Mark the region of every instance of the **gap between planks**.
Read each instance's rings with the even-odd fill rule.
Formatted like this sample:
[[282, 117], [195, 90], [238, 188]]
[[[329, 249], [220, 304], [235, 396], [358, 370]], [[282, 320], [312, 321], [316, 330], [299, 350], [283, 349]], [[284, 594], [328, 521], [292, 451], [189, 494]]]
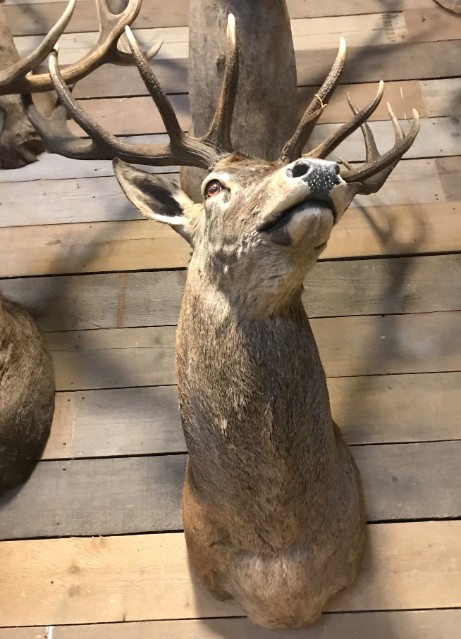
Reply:
[[[166, 619], [227, 616], [242, 616], [239, 606], [218, 602], [205, 592], [188, 568], [184, 535], [171, 534], [7, 542], [0, 543], [0, 563], [3, 567], [0, 577], [0, 626], [72, 624], [139, 620], [157, 618]], [[328, 607], [328, 611], [423, 609], [461, 606], [461, 521], [369, 525], [367, 550], [359, 577], [354, 587], [335, 598]]]
[[[40, 462], [26, 483], [19, 489], [0, 497], [0, 539], [14, 539], [88, 536], [93, 535], [123, 535], [145, 533], [159, 533], [182, 530], [181, 501], [186, 455], [162, 455], [154, 456], [128, 457]], [[353, 447], [351, 450], [360, 472], [364, 489], [367, 521], [372, 523], [461, 519], [461, 495], [458, 487], [461, 481], [461, 441], [450, 441]]]
[[[313, 319], [311, 324], [328, 377], [335, 377], [436, 372], [455, 372], [461, 370], [461, 333], [459, 329], [461, 311], [403, 315], [365, 316]], [[45, 339], [54, 363], [57, 390], [102, 389], [175, 384], [174, 348], [176, 327], [158, 327], [93, 330], [50, 333], [46, 334]]]
[[[95, 639], [95, 631], [99, 639], [233, 639], [299, 639], [302, 635], [299, 630], [293, 631], [284, 630], [279, 632], [258, 627], [250, 623], [247, 619], [233, 618], [210, 618], [197, 620], [152, 621], [92, 625], [37, 627], [33, 628], [2, 628], [2, 639]], [[373, 637], [373, 639], [454, 639], [461, 623], [461, 609], [446, 609], [444, 610], [424, 610], [348, 613], [324, 613], [320, 620], [307, 630], [310, 639], [353, 639]]]
[[[50, 28], [62, 13], [66, 5], [62, 0], [4, 0], [5, 12], [9, 23], [15, 35], [30, 35], [44, 33]], [[307, 4], [301, 0], [287, 0], [287, 6], [291, 19], [343, 16], [389, 12], [393, 13], [400, 12], [403, 7], [403, 0], [387, 0], [384, 8], [381, 0], [355, 0], [345, 8], [343, 0], [329, 0], [328, 4], [321, 0], [312, 0]], [[150, 0], [144, 3], [140, 14], [134, 23], [135, 27], [171, 27], [186, 26], [188, 22], [189, 0], [170, 0], [167, 5], [163, 0]], [[93, 0], [79, 0], [72, 19], [67, 29], [68, 32], [90, 31], [94, 28], [96, 17]]]
[[[5, 279], [0, 281], [0, 290], [11, 299], [25, 306], [32, 313], [43, 332], [176, 325], [186, 278], [186, 270], [173, 270], [79, 275]], [[305, 278], [303, 299], [309, 318], [341, 317], [353, 315], [402, 314], [461, 310], [461, 255], [445, 255], [401, 257], [363, 260], [319, 261]]]
[[[153, 386], [83, 391], [57, 392], [56, 405], [50, 437], [43, 454], [43, 459], [59, 459], [141, 455], [185, 452], [186, 448], [179, 420], [177, 390], [175, 386]], [[349, 445], [382, 444], [461, 439], [461, 424], [459, 417], [461, 410], [461, 372], [447, 373], [430, 373], [331, 378], [327, 380], [333, 414]]]

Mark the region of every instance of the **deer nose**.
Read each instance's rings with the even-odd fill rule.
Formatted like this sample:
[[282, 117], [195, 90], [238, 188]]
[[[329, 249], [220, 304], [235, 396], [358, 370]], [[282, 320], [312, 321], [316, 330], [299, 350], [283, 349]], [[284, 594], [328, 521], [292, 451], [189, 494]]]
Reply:
[[293, 178], [299, 178], [307, 175], [313, 169], [313, 165], [304, 160], [299, 159], [287, 167], [286, 172], [287, 176]]
[[307, 175], [311, 171], [313, 167], [306, 162], [302, 160], [298, 160], [292, 165], [291, 169], [291, 176], [294, 178], [298, 178]]
[[339, 173], [340, 169], [339, 165], [335, 162], [304, 159], [300, 159], [293, 162], [285, 168], [287, 177], [296, 179], [297, 178], [306, 178], [309, 174], [318, 172], [321, 174], [327, 175], [331, 178]]
[[335, 186], [340, 183], [339, 172], [339, 165], [335, 162], [331, 161], [306, 158], [301, 158], [285, 166], [285, 176], [289, 183], [295, 182], [294, 186], [298, 187], [300, 182], [304, 184], [303, 189], [307, 187], [308, 191], [306, 194], [307, 199], [317, 199], [330, 204], [330, 195]]

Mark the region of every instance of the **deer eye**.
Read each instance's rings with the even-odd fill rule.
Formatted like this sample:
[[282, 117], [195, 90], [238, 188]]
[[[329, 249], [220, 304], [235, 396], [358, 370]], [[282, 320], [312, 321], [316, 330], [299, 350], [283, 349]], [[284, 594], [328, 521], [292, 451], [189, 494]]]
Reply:
[[213, 179], [215, 180], [212, 180], [206, 185], [205, 190], [205, 195], [208, 199], [217, 195], [222, 191], [223, 187], [223, 186], [219, 180]]

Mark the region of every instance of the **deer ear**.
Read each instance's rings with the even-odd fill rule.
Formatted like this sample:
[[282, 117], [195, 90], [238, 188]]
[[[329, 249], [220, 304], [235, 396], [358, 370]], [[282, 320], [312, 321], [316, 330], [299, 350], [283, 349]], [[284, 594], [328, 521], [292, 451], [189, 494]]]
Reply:
[[115, 157], [113, 161], [114, 173], [126, 196], [139, 211], [144, 216], [169, 225], [186, 239], [192, 246], [194, 233], [198, 219], [203, 209], [203, 205], [196, 204], [172, 181], [163, 177], [143, 171], [132, 166]]

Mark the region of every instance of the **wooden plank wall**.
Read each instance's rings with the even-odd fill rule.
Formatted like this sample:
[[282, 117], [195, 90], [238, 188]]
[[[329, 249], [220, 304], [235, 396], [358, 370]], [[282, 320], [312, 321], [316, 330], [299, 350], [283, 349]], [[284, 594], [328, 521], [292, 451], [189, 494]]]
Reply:
[[[369, 538], [364, 564], [356, 586], [333, 601], [319, 623], [307, 632], [269, 633], [248, 623], [237, 606], [213, 601], [189, 571], [181, 528], [180, 499], [186, 452], [177, 412], [174, 367], [174, 334], [189, 255], [187, 244], [166, 227], [141, 219], [120, 193], [109, 162], [78, 162], [44, 154], [34, 166], [0, 173], [0, 290], [30, 308], [45, 335], [55, 366], [58, 391], [52, 433], [42, 459], [27, 484], [0, 499], [0, 631], [1, 639], [184, 638], [188, 639], [310, 637], [317, 639], [455, 639], [461, 619], [461, 283], [461, 20], [429, 0], [288, 0], [297, 57], [300, 113], [333, 59], [339, 35], [345, 35], [349, 45], [349, 59], [341, 86], [314, 133], [313, 144], [348, 118], [347, 91], [360, 106], [370, 99], [380, 78], [388, 81], [385, 92], [401, 121], [409, 119], [414, 106], [422, 114], [421, 135], [378, 195], [357, 199], [339, 224], [320, 262], [307, 278], [304, 299], [326, 368], [333, 410], [361, 470], [366, 494]], [[164, 127], [135, 71], [105, 67], [78, 84], [75, 92], [85, 108], [114, 133], [140, 141], [164, 139]], [[186, 129], [190, 120], [187, 86], [188, 0], [145, 0], [135, 27], [141, 42], [165, 39], [155, 67]], [[20, 52], [28, 53], [66, 6], [62, 0], [3, 1]], [[77, 59], [95, 39], [96, 21], [93, 0], [80, 0], [59, 53], [64, 63]], [[382, 149], [392, 145], [392, 131], [384, 105], [374, 113], [372, 127]], [[355, 134], [337, 152], [355, 162], [364, 157], [360, 134]], [[176, 174], [176, 168], [156, 170]]]

